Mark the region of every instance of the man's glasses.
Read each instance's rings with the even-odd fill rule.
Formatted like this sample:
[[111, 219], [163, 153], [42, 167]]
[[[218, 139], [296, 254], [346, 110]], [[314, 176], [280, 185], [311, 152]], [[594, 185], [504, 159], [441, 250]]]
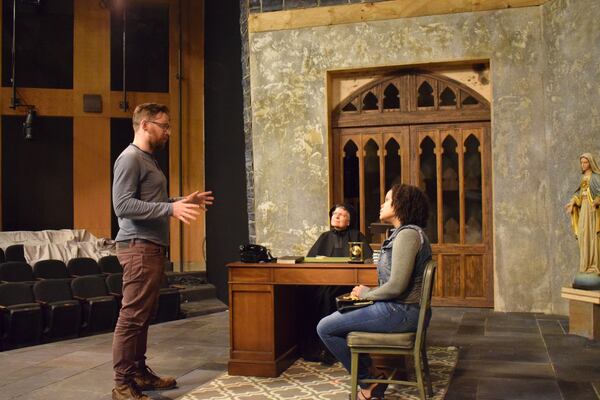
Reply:
[[154, 121], [150, 120], [146, 120], [146, 122], [148, 122], [154, 124], [158, 126], [164, 131], [168, 131], [172, 128], [171, 127], [169, 123], [161, 123]]

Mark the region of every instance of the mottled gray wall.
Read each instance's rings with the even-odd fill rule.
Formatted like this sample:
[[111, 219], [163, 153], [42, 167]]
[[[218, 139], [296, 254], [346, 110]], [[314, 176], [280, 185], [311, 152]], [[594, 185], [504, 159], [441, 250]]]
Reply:
[[[492, 156], [493, 160], [495, 303], [496, 310], [564, 312], [566, 308], [558, 293], [560, 285], [567, 281], [570, 268], [558, 265], [563, 259], [554, 254], [561, 233], [566, 233], [566, 220], [557, 208], [564, 201], [557, 191], [567, 192], [555, 178], [554, 172], [568, 169], [569, 160], [559, 162], [557, 158], [559, 142], [549, 141], [550, 130], [561, 127], [562, 122], [548, 123], [548, 93], [558, 87], [543, 84], [550, 76], [545, 47], [555, 39], [550, 32], [542, 32], [542, 28], [555, 23], [556, 38], [570, 34], [560, 31], [561, 22], [547, 16], [541, 6], [508, 10], [403, 19], [250, 34], [250, 53], [256, 225], [257, 242], [270, 246], [276, 255], [287, 253], [304, 253], [320, 233], [327, 229], [328, 191], [329, 173], [326, 91], [326, 72], [330, 70], [482, 59], [490, 59], [493, 90], [492, 109]], [[553, 59], [560, 64], [567, 54], [555, 49]], [[563, 8], [552, 3], [563, 15], [574, 12], [563, 4]], [[590, 94], [597, 89], [599, 81], [597, 75], [592, 89], [586, 89]], [[556, 103], [556, 108], [568, 107], [569, 101]], [[575, 254], [569, 246], [565, 245], [565, 254]], [[555, 79], [568, 86], [560, 73]], [[575, 46], [577, 38], [568, 38]]]
[[567, 302], [560, 300], [560, 288], [570, 283], [574, 274], [578, 269], [578, 246], [569, 228], [569, 221], [561, 207], [568, 201], [579, 180], [579, 154], [588, 151], [600, 158], [600, 3], [596, 0], [555, 0], [543, 6], [543, 27], [547, 67], [544, 74], [545, 92], [545, 113], [546, 145], [550, 156], [546, 164], [550, 178], [546, 203], [549, 220], [548, 232], [549, 250], [548, 262], [552, 267], [551, 273], [552, 303], [557, 305], [555, 311], [561, 313], [568, 313]]

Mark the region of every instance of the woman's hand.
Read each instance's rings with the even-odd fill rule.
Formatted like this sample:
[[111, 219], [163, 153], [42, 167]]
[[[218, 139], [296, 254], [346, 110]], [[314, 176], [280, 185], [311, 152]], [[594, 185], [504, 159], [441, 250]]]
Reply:
[[592, 204], [594, 208], [596, 208], [600, 207], [600, 197], [597, 197]]
[[367, 286], [361, 285], [357, 285], [359, 286], [355, 286], [352, 291], [351, 294], [359, 298], [363, 298], [364, 294], [365, 294], [370, 290]]

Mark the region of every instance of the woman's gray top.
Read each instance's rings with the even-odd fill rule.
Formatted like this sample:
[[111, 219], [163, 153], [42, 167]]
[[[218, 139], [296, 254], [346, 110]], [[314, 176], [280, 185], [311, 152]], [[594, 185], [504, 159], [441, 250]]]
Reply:
[[426, 263], [431, 259], [431, 249], [428, 238], [420, 227], [412, 225], [398, 227], [382, 245], [380, 259], [378, 266], [379, 287], [370, 290], [362, 297], [369, 300], [379, 300], [396, 301], [402, 303], [419, 303], [420, 298], [422, 277]]

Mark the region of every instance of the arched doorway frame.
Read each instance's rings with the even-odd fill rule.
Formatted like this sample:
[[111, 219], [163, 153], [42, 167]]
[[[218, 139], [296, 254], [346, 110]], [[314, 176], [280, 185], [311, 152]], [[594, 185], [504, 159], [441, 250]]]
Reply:
[[[369, 225], [377, 218], [376, 214], [388, 188], [394, 180], [420, 186], [427, 192], [435, 219], [429, 223], [428, 234], [433, 237], [433, 248], [439, 267], [433, 304], [463, 306], [493, 307], [493, 247], [492, 217], [490, 104], [482, 95], [462, 83], [440, 74], [423, 70], [412, 69], [393, 72], [362, 86], [343, 99], [332, 111], [331, 118], [330, 156], [332, 171], [330, 175], [330, 202], [354, 202], [359, 210], [360, 227], [376, 244], [383, 237], [369, 234]], [[390, 160], [391, 155], [396, 151], [400, 157]], [[348, 179], [349, 170], [357, 179]], [[397, 169], [388, 175], [390, 165]], [[480, 237], [476, 236], [479, 224]]]

